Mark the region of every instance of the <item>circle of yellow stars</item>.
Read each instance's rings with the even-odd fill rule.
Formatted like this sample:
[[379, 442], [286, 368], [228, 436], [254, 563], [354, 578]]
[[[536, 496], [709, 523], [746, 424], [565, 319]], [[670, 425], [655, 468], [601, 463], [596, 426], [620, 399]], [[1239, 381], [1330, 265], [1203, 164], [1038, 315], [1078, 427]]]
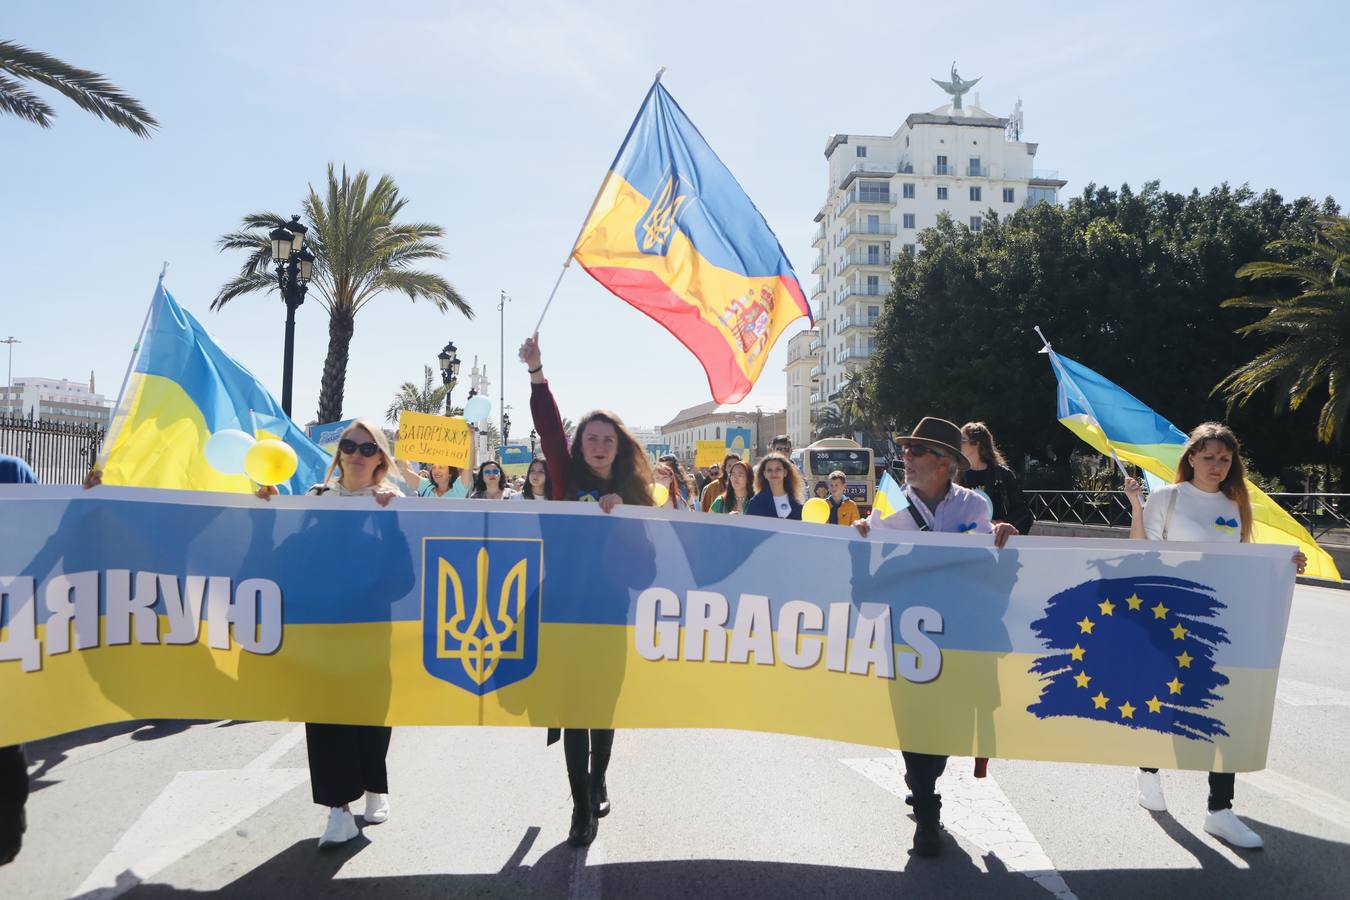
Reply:
[[[1181, 695], [1185, 685], [1179, 678], [1180, 670], [1189, 668], [1194, 659], [1182, 645], [1182, 653], [1175, 657], [1178, 665], [1178, 673], [1169, 681], [1163, 684], [1168, 697]], [[1125, 598], [1126, 612], [1152, 612], [1154, 619], [1166, 620], [1170, 610], [1160, 601], [1154, 607], [1144, 608], [1142, 599], [1134, 592], [1130, 597]], [[1077, 687], [1090, 690], [1091, 676], [1087, 674], [1085, 659], [1087, 650], [1078, 643], [1069, 651], [1072, 661], [1081, 664], [1078, 672], [1073, 678]], [[1134, 719], [1138, 709], [1127, 700], [1115, 707], [1121, 720]], [[1111, 699], [1099, 689], [1096, 695], [1089, 697], [1095, 709], [1110, 710]], [[1086, 614], [1077, 624], [1082, 635], [1092, 635], [1097, 623]], [[1155, 694], [1145, 702], [1149, 714], [1159, 714], [1166, 703]], [[1113, 616], [1118, 606], [1108, 598], [1097, 604], [1101, 617]], [[1184, 641], [1189, 632], [1179, 621], [1170, 631], [1174, 640]]]

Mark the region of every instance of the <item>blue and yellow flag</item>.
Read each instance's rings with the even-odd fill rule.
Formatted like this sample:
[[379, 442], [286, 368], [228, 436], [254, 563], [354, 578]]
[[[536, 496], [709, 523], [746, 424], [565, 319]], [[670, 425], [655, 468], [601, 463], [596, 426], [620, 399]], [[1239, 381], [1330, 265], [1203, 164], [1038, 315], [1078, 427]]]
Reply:
[[[1047, 353], [1058, 382], [1057, 411], [1060, 422], [1099, 452], [1137, 465], [1147, 473], [1167, 483], [1173, 481], [1187, 436], [1145, 404], [1106, 378], [1070, 359], [1062, 357], [1048, 346], [1042, 352]], [[1253, 542], [1290, 545], [1299, 548], [1308, 558], [1306, 574], [1314, 577], [1339, 580], [1340, 575], [1330, 555], [1320, 548], [1306, 529], [1260, 489], [1247, 481], [1253, 516]]]
[[751, 391], [779, 334], [798, 318], [811, 315], [804, 293], [778, 240], [737, 181], [658, 80], [651, 88], [602, 186], [572, 254], [588, 273], [613, 293], [660, 323], [699, 359], [708, 377], [712, 396], [719, 403], [737, 403]]
[[293, 478], [279, 487], [299, 494], [322, 480], [329, 458], [297, 427], [272, 396], [251, 373], [214, 343], [200, 323], [173, 300], [161, 281], [157, 287], [135, 361], [122, 392], [107, 441], [103, 469], [103, 483], [130, 486], [250, 493], [255, 487], [246, 475], [224, 475], [209, 464], [203, 451], [210, 436], [220, 429], [237, 429], [261, 437], [276, 437], [295, 449], [299, 465]]
[[908, 507], [909, 502], [901, 487], [887, 470], [877, 485], [873, 506], [880, 518], [884, 519], [895, 513]]

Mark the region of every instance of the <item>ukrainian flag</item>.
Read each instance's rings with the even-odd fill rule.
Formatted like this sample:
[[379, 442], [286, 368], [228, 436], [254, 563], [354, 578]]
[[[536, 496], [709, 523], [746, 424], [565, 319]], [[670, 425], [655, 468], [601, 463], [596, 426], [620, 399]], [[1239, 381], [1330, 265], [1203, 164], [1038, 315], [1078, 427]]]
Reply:
[[[1106, 455], [1114, 454], [1166, 483], [1173, 481], [1187, 436], [1145, 404], [1106, 378], [1074, 361], [1059, 355], [1048, 346], [1042, 352], [1047, 353], [1058, 382], [1057, 413], [1060, 421], [1093, 448]], [[1306, 574], [1313, 577], [1340, 580], [1340, 575], [1330, 555], [1320, 548], [1308, 531], [1260, 489], [1248, 480], [1247, 485], [1253, 513], [1253, 541], [1257, 543], [1284, 544], [1299, 548], [1308, 558]]]
[[652, 86], [602, 186], [572, 254], [588, 273], [613, 293], [660, 323], [698, 358], [708, 376], [712, 397], [719, 403], [737, 403], [751, 391], [776, 340], [792, 321], [811, 314], [804, 293], [781, 246], [759, 211], [659, 81]]
[[280, 488], [298, 494], [322, 480], [329, 458], [300, 430], [255, 377], [214, 343], [200, 323], [177, 303], [159, 281], [143, 333], [109, 431], [102, 468], [104, 484], [230, 492], [251, 492], [255, 487], [245, 475], [223, 475], [207, 462], [204, 450], [207, 440], [218, 430], [229, 428], [286, 441], [296, 452], [299, 462], [295, 476]]
[[873, 506], [880, 518], [884, 519], [909, 506], [909, 502], [901, 487], [887, 470], [883, 475], [877, 486]]

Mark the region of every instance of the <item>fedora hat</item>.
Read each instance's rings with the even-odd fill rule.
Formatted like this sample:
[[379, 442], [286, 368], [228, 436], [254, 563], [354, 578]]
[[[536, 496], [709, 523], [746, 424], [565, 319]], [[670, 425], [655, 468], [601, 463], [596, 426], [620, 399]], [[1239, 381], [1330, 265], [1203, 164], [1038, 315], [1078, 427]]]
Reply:
[[959, 448], [962, 437], [962, 433], [959, 427], [950, 421], [934, 417], [925, 417], [918, 424], [910, 435], [897, 437], [895, 441], [899, 446], [912, 445], [920, 445], [949, 455], [957, 462], [959, 471], [965, 471], [971, 465]]

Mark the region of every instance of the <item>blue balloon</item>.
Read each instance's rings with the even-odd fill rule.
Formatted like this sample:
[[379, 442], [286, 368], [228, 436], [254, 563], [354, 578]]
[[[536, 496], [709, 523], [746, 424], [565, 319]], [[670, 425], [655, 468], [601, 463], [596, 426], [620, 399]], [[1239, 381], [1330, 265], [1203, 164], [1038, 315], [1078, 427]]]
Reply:
[[491, 400], [483, 395], [478, 395], [468, 400], [464, 408], [464, 417], [466, 421], [476, 424], [485, 420], [489, 417], [491, 410]]
[[220, 473], [230, 475], [245, 475], [244, 461], [247, 452], [256, 442], [254, 437], [240, 430], [234, 429], [223, 429], [211, 435], [205, 446], [205, 455], [209, 464]]

